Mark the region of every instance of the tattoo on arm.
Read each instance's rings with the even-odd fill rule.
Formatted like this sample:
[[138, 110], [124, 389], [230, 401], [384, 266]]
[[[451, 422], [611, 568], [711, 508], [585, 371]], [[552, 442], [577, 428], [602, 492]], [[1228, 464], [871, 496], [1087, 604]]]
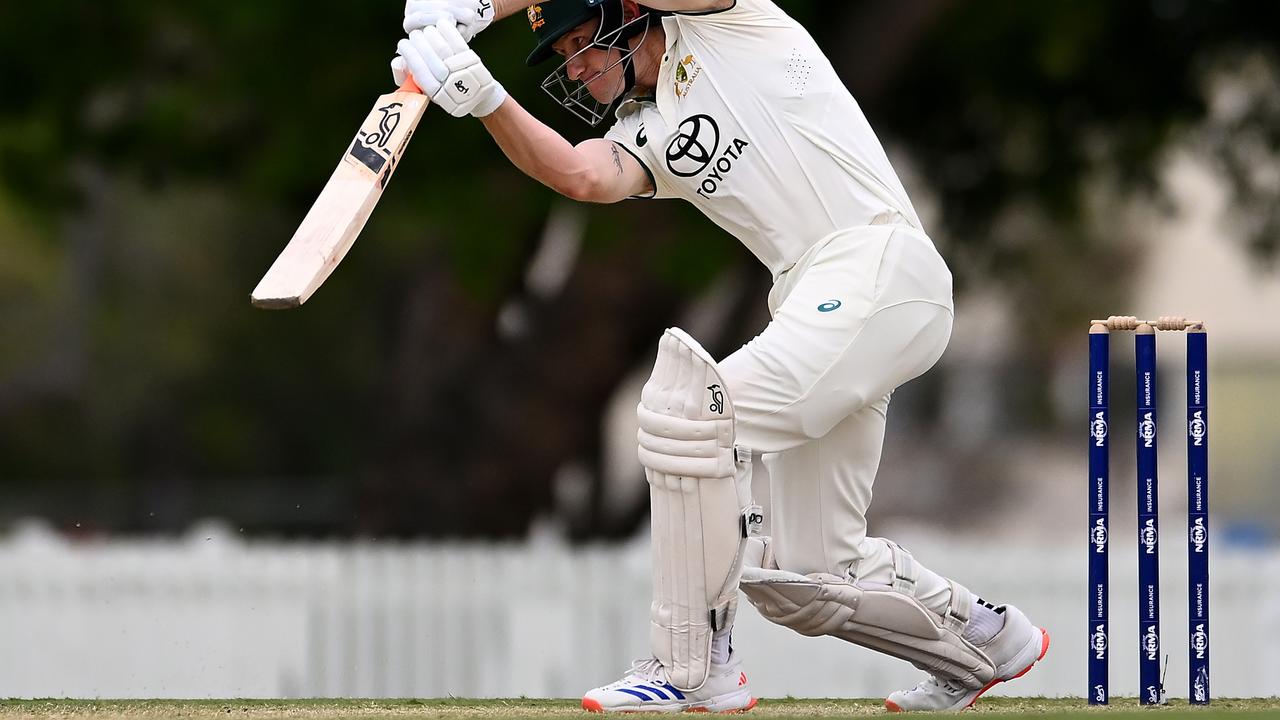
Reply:
[[624, 174], [624, 170], [621, 159], [618, 147], [615, 143], [611, 147], [613, 162], [617, 170], [617, 175], [620, 176]]

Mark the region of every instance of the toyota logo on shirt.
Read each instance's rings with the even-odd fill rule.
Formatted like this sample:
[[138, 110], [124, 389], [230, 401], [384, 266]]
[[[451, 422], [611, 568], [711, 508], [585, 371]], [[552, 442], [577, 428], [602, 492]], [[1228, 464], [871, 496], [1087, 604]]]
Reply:
[[719, 147], [720, 133], [718, 125], [710, 115], [699, 114], [688, 117], [680, 123], [677, 134], [666, 149], [666, 160], [669, 170], [676, 176], [685, 178], [697, 175], [710, 165]]

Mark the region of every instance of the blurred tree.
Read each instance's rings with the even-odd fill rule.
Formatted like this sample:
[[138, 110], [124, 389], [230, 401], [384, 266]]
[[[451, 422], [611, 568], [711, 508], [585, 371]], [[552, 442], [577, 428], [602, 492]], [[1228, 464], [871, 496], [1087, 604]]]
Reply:
[[[253, 530], [301, 533], [516, 535], [553, 506], [552, 477], [570, 460], [599, 465], [599, 418], [612, 391], [681, 308], [726, 270], [746, 277], [736, 316], [759, 319], [765, 277], [726, 237], [687, 208], [668, 202], [591, 209], [585, 248], [568, 282], [554, 297], [526, 298], [522, 280], [554, 198], [507, 166], [478, 123], [428, 116], [391, 188], [341, 272], [301, 311], [274, 314], [251, 310], [245, 295], [296, 225], [372, 100], [389, 82], [386, 65], [398, 30], [399, 3], [153, 3], [123, 0], [109, 4], [7, 3], [0, 5], [0, 486], [4, 518], [31, 512], [116, 530], [173, 529], [202, 514], [222, 514]], [[1133, 193], [1155, 193], [1163, 155], [1196, 131], [1233, 181], [1260, 257], [1275, 257], [1280, 203], [1256, 160], [1280, 149], [1275, 86], [1262, 88], [1223, 116], [1208, 112], [1212, 76], [1260, 67], [1274, 75], [1280, 5], [1241, 0], [1120, 2], [1105, 0], [872, 0], [783, 3], [816, 34], [923, 196], [936, 197], [940, 221], [934, 229], [964, 286], [990, 281], [1049, 324], [1026, 317], [1025, 351], [1034, 362], [1049, 362], [1052, 330], [1122, 296], [1122, 278], [1089, 271], [1099, 263], [1117, 268], [1136, 251], [1133, 239], [1115, 237], [1110, 214]], [[515, 19], [485, 32], [475, 46], [518, 98], [576, 138], [587, 134], [534, 89], [546, 69], [523, 68], [528, 31]], [[572, 519], [577, 534], [626, 533], [631, 525], [595, 517], [589, 508]], [[498, 332], [500, 315], [515, 297], [525, 300], [527, 331], [513, 336]], [[750, 334], [751, 322], [739, 322], [707, 342], [723, 353]]]
[[[908, 148], [930, 190], [939, 194], [942, 226], [963, 283], [978, 277], [997, 277], [1021, 307], [1037, 309], [1022, 315], [1026, 343], [1052, 353], [1058, 329], [1123, 297], [1124, 279], [1095, 269], [1123, 267], [1134, 248], [1133, 238], [1117, 238], [1116, 214], [1134, 194], [1155, 194], [1166, 153], [1209, 119], [1206, 92], [1226, 57], [1259, 57], [1274, 64], [1280, 40], [1274, 30], [1280, 20], [1280, 4], [1170, 0], [1118, 3], [1107, 0], [1026, 3], [1015, 0], [908, 3], [937, 10], [926, 32], [909, 34], [920, 39], [889, 83], [879, 80], [862, 95], [882, 128]], [[1260, 191], [1274, 199], [1279, 187], [1261, 188], [1245, 173], [1232, 173], [1237, 200], [1260, 220], [1248, 239], [1261, 257], [1272, 259], [1280, 247], [1280, 208], [1258, 202]], [[1273, 86], [1239, 123], [1259, 135], [1258, 157], [1278, 158], [1276, 91]], [[1236, 156], [1229, 141], [1211, 149], [1220, 162]], [[855, 65], [843, 67], [857, 78]]]

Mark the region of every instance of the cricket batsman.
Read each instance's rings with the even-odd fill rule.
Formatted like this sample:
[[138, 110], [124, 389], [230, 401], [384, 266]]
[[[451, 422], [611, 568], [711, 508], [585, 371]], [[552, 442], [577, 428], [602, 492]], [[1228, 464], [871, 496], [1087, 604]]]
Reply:
[[[581, 705], [592, 711], [743, 711], [756, 704], [731, 637], [739, 588], [762, 616], [805, 635], [830, 635], [908, 661], [928, 674], [916, 687], [890, 693], [885, 704], [890, 711], [963, 710], [994, 684], [1021, 676], [1048, 651], [1049, 635], [1011, 604], [995, 605], [931, 570], [890, 539], [866, 536], [866, 521], [893, 389], [927, 371], [944, 352], [953, 324], [952, 279], [868, 122], [809, 33], [769, 0], [505, 0], [412, 0], [392, 70], [398, 84], [408, 72], [434, 103], [455, 116], [477, 116], [512, 163], [533, 178], [572, 199], [603, 204], [634, 198], [681, 198], [742, 242], [772, 272], [771, 321], [755, 339], [718, 362], [684, 331], [670, 328], [659, 341], [656, 364], [639, 406], [639, 454], [651, 491], [653, 590], [650, 618], [650, 655], [618, 680], [587, 692]], [[528, 62], [560, 61], [542, 85], [561, 105], [594, 126], [611, 119], [604, 136], [574, 145], [520, 107], [466, 44], [492, 21], [520, 12], [536, 41]], [[753, 473], [770, 488], [769, 537], [758, 532], [765, 514], [750, 500]]]

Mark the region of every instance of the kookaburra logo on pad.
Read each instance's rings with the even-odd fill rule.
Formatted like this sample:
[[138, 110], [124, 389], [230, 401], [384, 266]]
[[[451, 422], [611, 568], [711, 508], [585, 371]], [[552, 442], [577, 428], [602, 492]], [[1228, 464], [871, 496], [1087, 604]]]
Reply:
[[717, 383], [707, 387], [710, 392], [711, 401], [707, 409], [716, 414], [723, 414], [724, 408], [724, 401], [722, 389]]

